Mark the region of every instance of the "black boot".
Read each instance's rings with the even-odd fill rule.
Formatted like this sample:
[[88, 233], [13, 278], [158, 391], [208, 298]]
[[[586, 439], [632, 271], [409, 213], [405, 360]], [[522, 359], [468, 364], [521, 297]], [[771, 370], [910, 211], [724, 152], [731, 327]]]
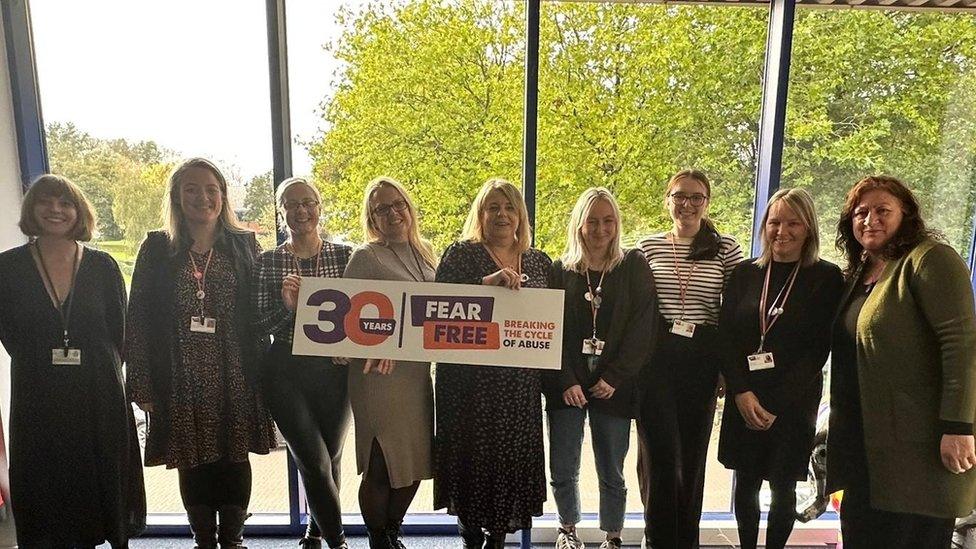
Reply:
[[307, 535], [299, 541], [299, 545], [302, 546], [302, 549], [322, 549], [322, 539], [309, 537]]
[[221, 549], [246, 549], [243, 543], [244, 524], [249, 515], [245, 509], [237, 506], [221, 506], [219, 510], [219, 519], [218, 540]]
[[503, 549], [505, 546], [506, 534], [503, 533], [498, 535], [493, 534], [489, 532], [489, 533], [485, 541], [484, 549]]
[[188, 519], [195, 543], [194, 549], [217, 549], [217, 525], [216, 512], [213, 508], [203, 505], [191, 506], [186, 509]]
[[389, 526], [386, 531], [392, 549], [406, 549], [406, 548], [402, 540], [402, 535], [401, 524], [397, 524]]
[[458, 523], [458, 529], [464, 544], [464, 549], [482, 549], [485, 541], [485, 536], [483, 530], [479, 527], [467, 527], [459, 518]]
[[379, 530], [367, 529], [367, 534], [369, 546], [370, 549], [393, 549], [393, 546], [391, 545], [387, 530]]

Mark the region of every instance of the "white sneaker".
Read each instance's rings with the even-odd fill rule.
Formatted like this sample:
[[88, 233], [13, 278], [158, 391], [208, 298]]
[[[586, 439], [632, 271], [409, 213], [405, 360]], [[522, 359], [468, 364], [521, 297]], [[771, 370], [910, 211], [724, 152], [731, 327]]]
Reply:
[[555, 545], [556, 549], [585, 549], [585, 545], [577, 536], [575, 529], [568, 531], [562, 528], [559, 528]]
[[620, 537], [611, 538], [606, 540], [601, 544], [600, 549], [621, 549], [622, 541]]

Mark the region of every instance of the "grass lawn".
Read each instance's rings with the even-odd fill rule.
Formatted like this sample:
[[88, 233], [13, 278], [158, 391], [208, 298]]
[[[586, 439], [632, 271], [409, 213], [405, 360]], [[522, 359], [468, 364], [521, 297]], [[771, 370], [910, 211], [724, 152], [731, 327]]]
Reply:
[[117, 261], [122, 272], [126, 287], [127, 289], [130, 285], [135, 259], [135, 252], [130, 244], [123, 240], [117, 240], [113, 241], [97, 241], [91, 243], [94, 248], [108, 253]]

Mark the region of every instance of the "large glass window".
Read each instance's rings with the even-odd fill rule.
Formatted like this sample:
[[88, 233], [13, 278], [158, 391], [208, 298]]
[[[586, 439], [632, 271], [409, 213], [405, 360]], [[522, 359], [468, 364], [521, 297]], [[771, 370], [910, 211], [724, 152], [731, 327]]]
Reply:
[[[617, 195], [623, 211], [624, 243], [632, 246], [641, 236], [669, 230], [671, 223], [664, 205], [664, 187], [672, 174], [688, 166], [704, 170], [714, 182], [710, 213], [722, 232], [733, 234], [747, 250], [750, 240], [763, 60], [768, 13], [765, 8], [729, 8], [651, 5], [632, 3], [546, 2], [542, 4], [540, 46], [537, 237], [540, 246], [555, 258], [563, 252], [569, 214], [579, 194], [589, 186], [607, 186]], [[730, 473], [715, 459], [722, 408], [721, 402], [715, 420], [707, 470], [705, 511], [730, 510]], [[598, 510], [598, 489], [591, 457], [583, 466], [582, 477], [585, 510]], [[632, 513], [641, 511], [634, 461], [637, 445], [634, 439], [626, 470], [629, 490], [627, 509]], [[555, 510], [551, 498], [547, 510]]]
[[[242, 219], [258, 232], [265, 247], [275, 243], [269, 172], [272, 164], [265, 8], [259, 1], [242, 4], [229, 0], [198, 2], [133, 3], [122, 0], [106, 0], [96, 4], [41, 0], [30, 0], [42, 106], [46, 124], [51, 170], [76, 181], [95, 204], [101, 228], [94, 245], [111, 253], [118, 260], [127, 279], [131, 276], [135, 253], [147, 230], [161, 227], [160, 207], [169, 170], [184, 156], [205, 156], [216, 162], [230, 181], [230, 200]], [[267, 456], [254, 456], [253, 512], [288, 513], [286, 454], [281, 447]], [[150, 513], [182, 513], [175, 471], [156, 467], [145, 470]], [[140, 434], [144, 436], [144, 424], [139, 413]]]
[[[512, 0], [405, 0], [381, 3], [354, 0], [342, 3], [297, 1], [287, 2], [288, 46], [295, 174], [309, 174], [323, 192], [325, 225], [336, 241], [362, 242], [359, 220], [363, 190], [368, 182], [379, 175], [394, 177], [412, 191], [421, 211], [421, 230], [439, 252], [458, 237], [476, 191], [490, 177], [504, 177], [519, 186], [521, 177], [525, 32], [524, 3]], [[345, 513], [359, 513], [354, 442], [351, 427], [343, 459], [342, 506]], [[424, 481], [410, 511], [432, 511], [432, 483]]]
[[976, 44], [976, 16], [928, 12], [798, 9], [794, 36], [783, 168], [783, 186], [806, 186], [816, 197], [825, 255], [838, 261], [840, 255], [833, 247], [836, 225], [846, 192], [863, 176], [887, 172], [907, 182], [922, 202], [923, 215], [929, 225], [944, 232], [958, 252], [968, 258], [976, 187]]

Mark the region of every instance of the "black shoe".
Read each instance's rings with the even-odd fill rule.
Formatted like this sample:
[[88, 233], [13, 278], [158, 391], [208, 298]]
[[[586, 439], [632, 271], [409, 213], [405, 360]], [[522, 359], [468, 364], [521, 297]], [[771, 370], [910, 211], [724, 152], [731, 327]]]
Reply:
[[299, 541], [299, 545], [303, 547], [303, 549], [322, 549], [322, 538], [314, 538], [304, 537]]
[[195, 541], [194, 549], [217, 549], [217, 525], [216, 510], [208, 506], [199, 505], [201, 506], [191, 506], [186, 509], [188, 521]]
[[221, 506], [218, 512], [219, 517], [218, 538], [220, 549], [247, 549], [243, 544], [244, 523], [251, 515], [244, 509], [237, 506]]
[[387, 529], [377, 530], [367, 529], [367, 534], [369, 546], [370, 549], [393, 549], [388, 533]]
[[406, 548], [402, 540], [402, 532], [400, 524], [388, 526], [386, 532], [392, 549], [406, 549]]
[[479, 527], [468, 527], [458, 520], [458, 530], [463, 540], [464, 546], [463, 544], [464, 549], [482, 549], [485, 542], [485, 535], [483, 530]]

